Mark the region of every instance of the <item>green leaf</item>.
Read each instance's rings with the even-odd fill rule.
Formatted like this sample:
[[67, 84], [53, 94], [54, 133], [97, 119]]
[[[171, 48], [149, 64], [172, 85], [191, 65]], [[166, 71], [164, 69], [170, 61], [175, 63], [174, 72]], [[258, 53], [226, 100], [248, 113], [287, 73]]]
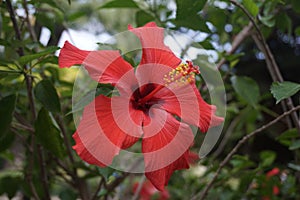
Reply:
[[292, 163], [288, 163], [288, 167], [297, 171], [300, 171], [300, 165], [297, 165]]
[[300, 36], [300, 26], [299, 26], [294, 30], [296, 31], [294, 31], [297, 36]]
[[6, 194], [10, 199], [14, 197], [17, 191], [19, 190], [21, 181], [21, 177], [18, 177], [6, 176], [0, 179], [0, 195], [2, 194]]
[[252, 16], [256, 16], [258, 14], [259, 10], [258, 6], [257, 6], [253, 0], [243, 0], [243, 4], [245, 8], [249, 11]]
[[97, 168], [99, 172], [104, 178], [106, 180], [106, 182], [111, 175], [112, 175], [115, 170], [109, 167], [101, 168], [97, 167]]
[[300, 13], [300, 1], [298, 0], [292, 0], [292, 7], [296, 12]]
[[288, 32], [286, 33], [291, 34], [292, 28], [292, 22], [290, 17], [285, 13], [279, 13], [276, 17], [276, 26], [283, 32]]
[[139, 8], [137, 4], [132, 0], [112, 0], [114, 1], [110, 1], [106, 3], [100, 7], [101, 9], [104, 8]]
[[292, 141], [291, 146], [290, 144], [289, 150], [295, 150], [300, 148], [300, 139], [294, 141]]
[[178, 26], [181, 26], [195, 30], [200, 30], [206, 32], [210, 32], [206, 24], [206, 22], [199, 14], [199, 13], [203, 8], [208, 0], [196, 0], [198, 1], [192, 0], [176, 0], [177, 8], [176, 14], [176, 18], [173, 22]]
[[266, 26], [271, 28], [274, 27], [276, 21], [275, 20], [275, 19], [273, 15], [268, 15], [266, 16], [262, 16], [259, 18], [262, 23]]
[[2, 137], [5, 137], [9, 130], [11, 122], [13, 117], [13, 113], [15, 108], [16, 102], [16, 95], [10, 95], [5, 97], [0, 100], [0, 139], [2, 139]]
[[64, 150], [62, 142], [63, 142], [58, 129], [54, 126], [50, 117], [48, 111], [43, 108], [42, 108], [38, 114], [37, 120], [35, 122], [35, 133], [39, 143], [46, 149], [51, 152], [56, 156], [60, 158], [62, 158], [64, 154]]
[[252, 79], [248, 77], [240, 76], [235, 76], [231, 77], [231, 79], [232, 85], [237, 94], [245, 101], [252, 106], [255, 107], [259, 100], [259, 88], [256, 82]]
[[57, 92], [51, 81], [47, 80], [42, 80], [35, 86], [34, 93], [36, 97], [43, 105], [48, 111], [53, 112], [60, 112], [60, 102], [58, 97]]
[[261, 163], [262, 167], [267, 167], [271, 165], [272, 165], [273, 161], [274, 162], [276, 158], [276, 153], [272, 151], [262, 151], [260, 154]]
[[292, 142], [292, 140], [300, 136], [299, 135], [299, 134], [296, 128], [292, 129], [290, 129], [286, 131], [276, 138], [276, 140], [277, 140], [282, 144], [288, 146], [290, 146]]
[[45, 49], [45, 50], [38, 53], [27, 55], [20, 57], [18, 61], [22, 65], [26, 64], [34, 60], [42, 57], [49, 54], [53, 53], [59, 49], [60, 48], [55, 46], [51, 46]]
[[276, 99], [276, 104], [277, 104], [282, 100], [291, 96], [297, 93], [300, 89], [300, 84], [292, 82], [284, 81], [286, 82], [274, 82], [271, 87], [271, 92]]
[[250, 160], [249, 159], [247, 156], [235, 155], [234, 155], [230, 162], [233, 166], [236, 169], [234, 170], [239, 170], [244, 168], [248, 168], [249, 167], [254, 166], [254, 163]]
[[149, 22], [154, 20], [154, 17], [148, 13], [142, 10], [141, 10], [137, 12], [136, 15], [136, 23], [138, 27], [140, 27], [144, 25]]

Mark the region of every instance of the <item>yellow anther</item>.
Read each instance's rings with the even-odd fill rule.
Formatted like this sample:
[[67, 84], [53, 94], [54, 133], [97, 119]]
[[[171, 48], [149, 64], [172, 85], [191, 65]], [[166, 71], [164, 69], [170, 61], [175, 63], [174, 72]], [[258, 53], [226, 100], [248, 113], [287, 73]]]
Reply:
[[168, 74], [169, 75], [164, 75], [165, 86], [166, 85], [170, 85], [166, 83], [171, 83], [175, 82], [177, 86], [178, 85], [183, 85], [191, 83], [195, 80], [195, 74], [196, 74], [200, 73], [198, 67], [193, 65], [190, 61], [187, 61], [187, 63], [182, 63], [176, 67], [177, 68], [171, 70]]

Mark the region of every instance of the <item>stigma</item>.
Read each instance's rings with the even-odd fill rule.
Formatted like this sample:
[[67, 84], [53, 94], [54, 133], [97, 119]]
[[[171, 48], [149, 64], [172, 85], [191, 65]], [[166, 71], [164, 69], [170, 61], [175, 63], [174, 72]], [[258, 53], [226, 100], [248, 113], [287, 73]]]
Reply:
[[198, 66], [194, 66], [192, 62], [190, 61], [186, 61], [186, 63], [182, 63], [175, 68], [176, 69], [171, 70], [168, 74], [164, 75], [164, 82], [165, 86], [168, 86], [174, 83], [175, 83], [176, 86], [181, 86], [189, 84], [194, 82], [196, 74], [200, 74], [199, 68]]

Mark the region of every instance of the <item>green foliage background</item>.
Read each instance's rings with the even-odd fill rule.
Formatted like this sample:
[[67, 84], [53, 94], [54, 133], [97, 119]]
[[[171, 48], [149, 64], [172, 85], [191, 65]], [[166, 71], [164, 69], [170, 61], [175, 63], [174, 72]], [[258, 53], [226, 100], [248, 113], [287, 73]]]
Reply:
[[[227, 113], [221, 140], [212, 152], [189, 170], [175, 172], [167, 188], [173, 199], [300, 199], [300, 138], [299, 115], [296, 111], [281, 119], [281, 114], [299, 105], [300, 76], [300, 0], [197, 0], [115, 0], [109, 1], [39, 0], [2, 0], [0, 4], [0, 175], [0, 194], [11, 198], [17, 195], [27, 199], [49, 199], [54, 196], [64, 199], [106, 199], [110, 198], [125, 199], [137, 198], [132, 191], [133, 184], [142, 180], [140, 175], [128, 174], [108, 168], [100, 168], [88, 165], [79, 159], [71, 148], [74, 142], [71, 136], [75, 130], [72, 114], [72, 91], [77, 69], [66, 70], [58, 68], [56, 52], [62, 35], [70, 30], [85, 30], [97, 35], [104, 33], [111, 35], [124, 31], [128, 25], [141, 26], [150, 21], [155, 21], [159, 26], [190, 35], [196, 43], [215, 55], [214, 60], [223, 78], [227, 96]], [[258, 131], [245, 140], [232, 157], [226, 158], [238, 142], [246, 135]], [[41, 44], [40, 39], [44, 27], [50, 31], [50, 37], [46, 44]], [[96, 94], [108, 94], [111, 89], [100, 85]], [[280, 173], [269, 178], [265, 174], [276, 167], [280, 169]], [[275, 119], [280, 119], [269, 127], [261, 131], [260, 127]], [[201, 136], [196, 137], [195, 150], [201, 145]], [[132, 54], [125, 58], [133, 63], [137, 64]], [[200, 92], [206, 97], [208, 92], [204, 86]], [[280, 189], [278, 194], [273, 193], [274, 185]], [[104, 41], [93, 41], [99, 44], [99, 50]], [[183, 55], [192, 45], [182, 50]], [[221, 161], [225, 161], [224, 166], [220, 167]], [[199, 39], [200, 33], [206, 36]], [[199, 80], [198, 85], [205, 84]]]

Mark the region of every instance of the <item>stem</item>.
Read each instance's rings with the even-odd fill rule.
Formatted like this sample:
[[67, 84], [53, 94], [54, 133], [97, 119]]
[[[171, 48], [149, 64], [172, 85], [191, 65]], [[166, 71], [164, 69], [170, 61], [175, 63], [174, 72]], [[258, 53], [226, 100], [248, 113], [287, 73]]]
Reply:
[[67, 148], [67, 152], [69, 159], [71, 163], [72, 172], [72, 178], [74, 179], [75, 185], [79, 191], [80, 195], [83, 200], [88, 199], [89, 199], [89, 195], [88, 190], [86, 186], [86, 183], [78, 177], [77, 171], [75, 165], [75, 161], [72, 152], [72, 148], [70, 142], [68, 138], [67, 133], [65, 126], [63, 122], [63, 118], [59, 115], [58, 114], [55, 118], [56, 121], [62, 133], [64, 142]]
[[146, 179], [146, 176], [144, 175], [142, 176], [137, 188], [133, 197], [132, 196], [132, 200], [138, 200], [138, 199], [140, 195], [140, 193], [142, 189], [144, 183]]
[[210, 181], [206, 186], [203, 191], [202, 194], [196, 194], [192, 199], [192, 200], [201, 199], [201, 200], [205, 199], [209, 191], [212, 187], [214, 183], [218, 177], [221, 171], [230, 160], [232, 157], [242, 145], [243, 145], [250, 139], [259, 133], [263, 131], [276, 123], [285, 117], [289, 115], [290, 115], [296, 111], [300, 110], [300, 105], [284, 113], [275, 119], [268, 123], [264, 125], [252, 132], [243, 137], [230, 152], [221, 163], [218, 168], [212, 179]]
[[23, 7], [25, 11], [26, 15], [26, 19], [27, 27], [29, 31], [31, 38], [34, 42], [37, 42], [38, 41], [37, 38], [36, 34], [33, 27], [32, 26], [29, 18], [29, 14], [27, 4], [27, 0], [23, 0]]
[[[24, 64], [23, 68], [25, 81], [26, 83], [27, 94], [31, 113], [32, 121], [36, 121], [36, 112], [33, 94], [32, 91], [32, 82], [33, 80], [30, 74], [32, 72], [28, 71], [28, 66]], [[41, 169], [40, 171], [42, 178], [42, 188], [43, 186], [45, 196], [43, 197], [47, 200], [50, 199], [48, 179], [47, 175], [46, 166], [44, 160], [42, 148], [38, 145], [38, 156]], [[32, 172], [34, 164], [34, 152], [32, 151], [30, 154], [28, 169], [27, 175], [26, 178], [29, 183], [30, 188], [34, 198], [39, 200], [39, 197], [36, 191], [32, 178]], [[21, 34], [20, 30], [17, 23], [15, 12], [13, 8], [10, 0], [6, 0], [6, 3], [7, 7], [15, 32], [17, 40], [22, 41]], [[35, 145], [35, 135], [31, 134], [31, 149], [33, 150]], [[19, 46], [18, 53], [20, 57], [25, 55], [24, 50], [21, 46], [20, 48]], [[26, 1], [25, 4], [26, 6]]]
[[44, 152], [42, 146], [40, 145], [38, 145], [38, 155], [39, 161], [42, 166], [41, 167], [41, 173], [40, 171], [42, 180], [42, 186], [45, 193], [44, 197], [46, 200], [50, 200], [51, 199], [50, 196], [49, 189], [48, 191], [49, 185], [48, 178], [46, 169], [46, 165], [43, 153]]

